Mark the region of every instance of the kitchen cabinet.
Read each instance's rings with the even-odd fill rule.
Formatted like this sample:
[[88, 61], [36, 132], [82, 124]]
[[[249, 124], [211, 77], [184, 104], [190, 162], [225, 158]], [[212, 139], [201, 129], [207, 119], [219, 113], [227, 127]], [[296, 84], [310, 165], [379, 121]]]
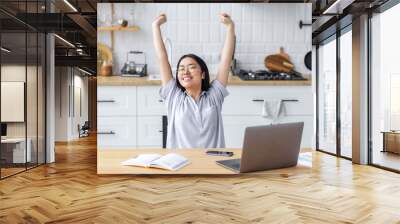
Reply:
[[[126, 148], [129, 146], [142, 148], [145, 147], [162, 147], [163, 133], [162, 116], [166, 114], [166, 109], [164, 104], [159, 95], [160, 85], [115, 85], [111, 86], [103, 85], [98, 86], [98, 99], [107, 101], [111, 99], [115, 101], [111, 103], [103, 102], [98, 102], [98, 115], [99, 131], [106, 132], [98, 135], [98, 145], [100, 149], [104, 148]], [[284, 102], [282, 105], [282, 113], [273, 123], [297, 122], [304, 121], [304, 126], [301, 147], [312, 147], [314, 140], [314, 117], [313, 94], [310, 86], [246, 86], [235, 85], [227, 87], [230, 94], [225, 98], [222, 110], [226, 147], [233, 148], [241, 148], [243, 143], [245, 127], [251, 126], [271, 124], [272, 120], [261, 116], [263, 104], [263, 100], [272, 100], [288, 99], [296, 101]], [[108, 133], [113, 130], [119, 133], [113, 134]], [[283, 141], [286, 136], [282, 136]]]
[[312, 101], [313, 97], [311, 89], [308, 87], [280, 87], [272, 86], [268, 87], [262, 86], [228, 86], [229, 95], [225, 99], [222, 112], [223, 115], [261, 115], [262, 108], [264, 100], [297, 100], [293, 102], [282, 102], [282, 112], [284, 116], [305, 115], [312, 115], [314, 109]]
[[137, 97], [137, 101], [138, 115], [156, 115], [154, 116], [161, 115], [166, 115], [166, 108], [163, 101], [160, 96], [159, 93], [160, 87], [154, 86], [138, 86], [137, 89], [138, 96]]
[[[274, 86], [267, 87], [261, 86], [229, 86], [228, 90], [230, 94], [226, 97], [223, 106], [222, 112], [224, 127], [226, 147], [235, 148], [241, 148], [243, 143], [245, 127], [249, 126], [264, 125], [275, 123], [304, 122], [304, 126], [301, 147], [312, 147], [314, 139], [313, 98], [312, 90], [308, 87], [294, 87], [290, 86], [286, 87]], [[269, 101], [283, 100], [295, 100], [281, 103], [281, 113], [275, 121], [268, 117], [266, 118], [261, 116], [264, 104], [264, 100]]]
[[112, 149], [133, 148], [137, 147], [137, 135], [136, 137], [137, 129], [137, 116], [137, 100], [136, 87], [128, 86], [98, 86], [97, 107], [97, 128], [98, 132], [97, 137], [97, 145], [99, 149], [105, 148]]
[[98, 123], [97, 139], [97, 143], [98, 149], [129, 149], [137, 147], [137, 136], [136, 138], [137, 128], [136, 117], [98, 117], [97, 121]]
[[162, 143], [162, 133], [163, 129], [162, 124], [162, 116], [138, 116], [137, 121], [137, 137], [138, 141], [137, 142], [138, 147], [142, 148], [149, 147], [155, 147], [159, 148], [163, 146]]
[[147, 147], [162, 147], [162, 116], [166, 114], [166, 109], [158, 93], [160, 88], [155, 86], [98, 86], [98, 149], [105, 149]]
[[[282, 117], [273, 122], [271, 120], [264, 118], [260, 116], [236, 116], [225, 115], [223, 118], [225, 138], [226, 148], [242, 148], [244, 138], [244, 134], [246, 127], [250, 126], [265, 125], [282, 123], [299, 122], [304, 122], [304, 126], [302, 138], [301, 147], [307, 148], [312, 147], [313, 137], [313, 116], [300, 116]], [[285, 136], [282, 136], [282, 140], [285, 141]]]
[[137, 102], [138, 114], [137, 118], [138, 124], [137, 128], [138, 146], [142, 148], [149, 147], [162, 147], [163, 137], [163, 133], [162, 116], [166, 114], [166, 108], [164, 103], [159, 94], [160, 86], [137, 86]]
[[136, 87], [126, 86], [99, 86], [97, 94], [97, 108], [98, 112], [97, 113], [99, 117], [108, 116], [136, 116], [137, 112], [137, 107], [136, 98], [137, 96], [136, 91]]

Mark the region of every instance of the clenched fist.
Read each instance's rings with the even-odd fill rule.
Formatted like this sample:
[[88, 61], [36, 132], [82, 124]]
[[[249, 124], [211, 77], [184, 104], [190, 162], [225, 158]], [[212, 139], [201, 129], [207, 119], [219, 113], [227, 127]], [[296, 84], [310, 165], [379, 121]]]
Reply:
[[229, 26], [233, 26], [233, 22], [229, 15], [225, 13], [221, 13], [220, 15], [220, 19], [221, 23], [223, 23], [225, 25], [229, 27]]
[[161, 14], [153, 21], [152, 25], [154, 26], [158, 26], [158, 27], [165, 23], [167, 20], [166, 16], [165, 14]]

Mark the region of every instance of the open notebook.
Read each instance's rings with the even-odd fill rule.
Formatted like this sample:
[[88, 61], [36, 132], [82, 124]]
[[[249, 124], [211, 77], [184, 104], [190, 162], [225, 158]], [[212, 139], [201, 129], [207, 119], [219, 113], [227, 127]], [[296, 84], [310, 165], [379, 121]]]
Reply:
[[174, 153], [170, 153], [165, 155], [155, 154], [141, 154], [134, 158], [121, 162], [121, 165], [135, 166], [146, 167], [151, 167], [175, 171], [189, 164], [191, 162], [186, 158], [178, 154]]

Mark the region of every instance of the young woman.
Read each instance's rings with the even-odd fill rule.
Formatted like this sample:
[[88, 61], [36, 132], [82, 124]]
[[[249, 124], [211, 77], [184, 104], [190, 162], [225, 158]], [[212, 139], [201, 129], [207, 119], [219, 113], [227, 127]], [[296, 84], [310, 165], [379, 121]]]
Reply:
[[160, 90], [160, 94], [167, 106], [168, 123], [167, 144], [167, 148], [225, 148], [224, 134], [221, 111], [224, 99], [228, 94], [226, 87], [233, 53], [235, 33], [234, 24], [229, 15], [222, 13], [220, 19], [227, 29], [226, 39], [222, 50], [221, 59], [218, 69], [216, 79], [210, 83], [209, 71], [204, 61], [199, 57], [193, 54], [182, 55], [177, 64], [177, 71], [174, 78], [172, 73], [167, 54], [162, 38], [160, 26], [165, 23], [167, 19], [165, 14], [162, 14], [156, 18], [152, 24], [154, 47], [159, 61], [162, 86]]

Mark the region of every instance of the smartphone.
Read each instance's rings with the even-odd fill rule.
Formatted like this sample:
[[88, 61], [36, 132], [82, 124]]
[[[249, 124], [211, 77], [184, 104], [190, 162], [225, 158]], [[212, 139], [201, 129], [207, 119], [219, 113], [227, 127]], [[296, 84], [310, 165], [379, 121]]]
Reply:
[[232, 152], [222, 151], [218, 151], [208, 150], [210, 151], [206, 151], [207, 156], [208, 155], [217, 156], [223, 156], [230, 157], [234, 155], [234, 153]]

